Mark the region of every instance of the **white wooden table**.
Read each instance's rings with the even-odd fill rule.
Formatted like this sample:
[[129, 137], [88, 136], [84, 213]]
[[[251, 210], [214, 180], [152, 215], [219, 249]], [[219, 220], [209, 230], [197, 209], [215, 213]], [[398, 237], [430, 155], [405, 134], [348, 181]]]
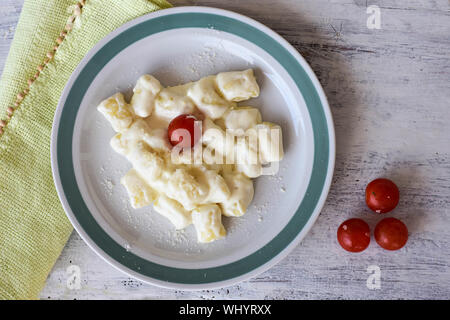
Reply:
[[[301, 244], [282, 262], [259, 276], [234, 286], [216, 290], [189, 292], [161, 289], [130, 278], [111, 267], [91, 251], [78, 235], [74, 232], [49, 277], [41, 299], [180, 299], [239, 299], [450, 299], [450, 34], [450, 5], [448, 0], [332, 0], [246, 0], [226, 0], [183, 1], [173, 0], [173, 5], [201, 5], [225, 8], [247, 15], [267, 25], [285, 37], [308, 61], [318, 76], [327, 94], [335, 121], [337, 140], [337, 154], [335, 175], [327, 203], [314, 227]], [[407, 223], [411, 236], [406, 247], [398, 252], [388, 252], [379, 248], [373, 240], [367, 251], [360, 254], [347, 254], [336, 242], [336, 229], [341, 222], [350, 217], [365, 217], [373, 229], [380, 217], [369, 212], [364, 203], [364, 187], [370, 180], [380, 176], [388, 177], [397, 182], [401, 191], [400, 203], [394, 215]], [[20, 12], [24, 0], [1, 0], [0, 5], [0, 73], [6, 58]], [[67, 287], [67, 269], [72, 264], [81, 268], [81, 290], [72, 290]], [[366, 8], [373, 4], [380, 9], [381, 29], [368, 29]], [[370, 274], [366, 271], [372, 265], [379, 266], [381, 273], [381, 289], [369, 289], [365, 283]]]

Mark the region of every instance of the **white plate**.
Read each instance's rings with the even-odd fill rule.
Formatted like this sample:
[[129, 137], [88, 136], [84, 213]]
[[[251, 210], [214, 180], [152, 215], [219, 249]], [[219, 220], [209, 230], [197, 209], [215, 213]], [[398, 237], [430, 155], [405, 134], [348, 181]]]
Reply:
[[[114, 266], [130, 275], [146, 282], [165, 287], [184, 289], [200, 289], [222, 287], [251, 277], [267, 269], [280, 260], [301, 241], [316, 219], [326, 199], [334, 167], [335, 147], [333, 123], [325, 95], [313, 72], [298, 52], [277, 34], [254, 20], [232, 12], [212, 8], [196, 7], [181, 7], [158, 11], [129, 22], [113, 32], [97, 44], [80, 63], [67, 84], [56, 112], [52, 135], [52, 165], [55, 184], [62, 203], [72, 224], [93, 250]], [[227, 238], [208, 244], [198, 244], [192, 226], [181, 233], [150, 207], [134, 210], [129, 206], [127, 194], [118, 181], [130, 167], [129, 163], [111, 149], [109, 142], [114, 133], [107, 121], [95, 110], [100, 101], [120, 90], [129, 96], [138, 77], [146, 72], [154, 75], [165, 85], [176, 85], [222, 71], [239, 70], [253, 67], [261, 90], [260, 97], [244, 103], [260, 108], [264, 120], [280, 124], [283, 130], [285, 157], [280, 163], [279, 172], [274, 176], [263, 176], [255, 180], [255, 197], [246, 215], [239, 218], [225, 218], [224, 223], [228, 232]]]

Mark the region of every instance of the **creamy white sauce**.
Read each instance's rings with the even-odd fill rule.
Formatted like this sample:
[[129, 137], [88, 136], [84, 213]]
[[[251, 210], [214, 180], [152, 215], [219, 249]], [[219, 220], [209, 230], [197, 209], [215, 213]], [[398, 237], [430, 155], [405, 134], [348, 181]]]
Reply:
[[[198, 81], [179, 86], [163, 88], [158, 80], [150, 75], [143, 75], [138, 80], [130, 103], [126, 102], [122, 94], [118, 93], [100, 103], [98, 109], [110, 123], [117, 133], [111, 140], [111, 145], [114, 150], [128, 159], [133, 167], [121, 180], [129, 195], [131, 204], [135, 209], [153, 204], [156, 211], [168, 218], [178, 230], [193, 224], [197, 232], [198, 242], [210, 242], [224, 237], [226, 232], [221, 219], [222, 215], [237, 217], [242, 216], [246, 211], [253, 198], [254, 192], [252, 180], [263, 173], [263, 164], [281, 160], [283, 156], [281, 128], [275, 124], [263, 122], [259, 110], [252, 107], [237, 107], [236, 102], [243, 101], [259, 95], [259, 88], [252, 71], [250, 70], [227, 72], [203, 78]], [[203, 133], [201, 142], [189, 152], [185, 151], [173, 158], [174, 150], [168, 140], [167, 129], [171, 120], [181, 114], [192, 114], [203, 123]], [[274, 135], [269, 134], [274, 130], [279, 133]], [[223, 159], [222, 163], [218, 163], [217, 159]], [[241, 160], [237, 164], [233, 159]]]

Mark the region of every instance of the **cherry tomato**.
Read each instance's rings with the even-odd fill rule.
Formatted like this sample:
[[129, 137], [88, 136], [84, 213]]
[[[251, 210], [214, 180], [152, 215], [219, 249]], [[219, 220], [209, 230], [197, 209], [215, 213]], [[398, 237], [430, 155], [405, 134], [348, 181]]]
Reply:
[[378, 213], [385, 213], [390, 211], [394, 209], [397, 205], [399, 201], [399, 192], [398, 188], [395, 183], [390, 180], [381, 178], [374, 180], [367, 185], [366, 190], [366, 202], [369, 208], [374, 211]]
[[346, 250], [350, 252], [360, 252], [366, 249], [370, 242], [370, 230], [369, 226], [366, 222], [361, 219], [354, 218], [346, 221], [341, 224], [338, 229], [337, 233], [337, 237], [338, 241], [342, 247]]
[[173, 118], [168, 127], [168, 136], [169, 140], [172, 145], [177, 145], [183, 148], [189, 148], [195, 145], [195, 143], [199, 140], [200, 136], [200, 130], [196, 128], [201, 126], [195, 126], [196, 117], [190, 114], [183, 114]]
[[401, 221], [395, 218], [390, 217], [382, 220], [377, 224], [375, 228], [374, 235], [376, 242], [383, 248], [389, 250], [397, 250], [403, 247], [406, 243], [408, 239], [408, 230], [405, 224]]

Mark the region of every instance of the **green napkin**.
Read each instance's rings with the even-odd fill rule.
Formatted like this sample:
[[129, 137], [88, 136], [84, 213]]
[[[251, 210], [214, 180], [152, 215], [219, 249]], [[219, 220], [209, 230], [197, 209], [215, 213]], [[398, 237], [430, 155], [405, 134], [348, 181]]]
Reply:
[[79, 0], [26, 0], [20, 18], [0, 83], [0, 200], [0, 299], [36, 299], [51, 269], [70, 235], [72, 228], [61, 206], [53, 183], [50, 160], [50, 137], [54, 112], [63, 89], [70, 75], [85, 54], [103, 37], [126, 22], [157, 9], [171, 7], [165, 0]]

